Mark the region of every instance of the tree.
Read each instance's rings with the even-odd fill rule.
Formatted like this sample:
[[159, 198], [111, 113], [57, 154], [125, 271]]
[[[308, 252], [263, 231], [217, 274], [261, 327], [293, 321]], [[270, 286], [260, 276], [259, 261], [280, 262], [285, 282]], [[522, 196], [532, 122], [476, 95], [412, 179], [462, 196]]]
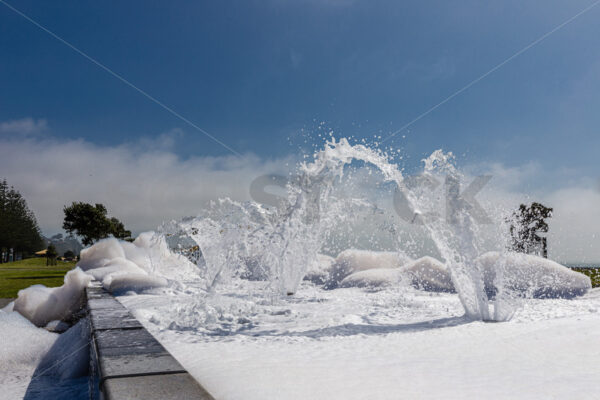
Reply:
[[511, 246], [514, 251], [529, 253], [536, 250], [541, 244], [543, 256], [547, 258], [547, 245], [546, 238], [538, 235], [538, 233], [544, 233], [548, 232], [549, 227], [545, 219], [552, 217], [553, 209], [536, 202], [528, 206], [521, 204], [518, 211], [514, 212], [511, 219], [510, 232], [512, 241]]
[[21, 253], [31, 254], [39, 250], [45, 246], [34, 214], [28, 207], [26, 202], [19, 192], [12, 187], [9, 187], [5, 179], [0, 182], [0, 248], [8, 250], [12, 248], [14, 254]]
[[119, 239], [127, 239], [131, 237], [131, 232], [125, 229], [123, 223], [116, 218], [107, 218], [107, 209], [101, 204], [92, 205], [87, 203], [79, 202], [73, 202], [71, 206], [65, 206], [64, 209], [65, 218], [63, 224], [63, 229], [71, 235], [75, 234], [81, 238], [83, 244], [87, 246], [101, 239], [109, 237], [111, 235]]
[[124, 224], [116, 218], [112, 217], [111, 217], [109, 221], [110, 223], [110, 232], [115, 238], [125, 240], [131, 238], [131, 232], [125, 229]]
[[56, 265], [57, 263], [56, 259], [58, 254], [54, 245], [50, 244], [47, 249], [46, 254], [47, 261], [46, 265]]

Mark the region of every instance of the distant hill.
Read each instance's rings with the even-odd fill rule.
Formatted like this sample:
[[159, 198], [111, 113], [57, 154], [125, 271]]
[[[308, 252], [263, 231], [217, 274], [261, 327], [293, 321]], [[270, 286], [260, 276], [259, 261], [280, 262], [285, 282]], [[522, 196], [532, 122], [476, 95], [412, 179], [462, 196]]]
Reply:
[[61, 257], [66, 251], [70, 250], [73, 251], [77, 256], [83, 248], [82, 244], [74, 237], [65, 237], [61, 234], [57, 234], [49, 238], [43, 237], [46, 247], [51, 243], [55, 246], [57, 252]]

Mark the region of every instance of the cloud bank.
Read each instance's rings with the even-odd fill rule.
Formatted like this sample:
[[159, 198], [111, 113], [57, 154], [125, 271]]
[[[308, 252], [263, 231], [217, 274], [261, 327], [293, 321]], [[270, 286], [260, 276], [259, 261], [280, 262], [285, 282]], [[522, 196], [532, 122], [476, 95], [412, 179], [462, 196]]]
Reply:
[[236, 200], [246, 200], [250, 198], [248, 189], [251, 181], [259, 175], [287, 169], [285, 164], [294, 165], [288, 158], [265, 160], [252, 155], [237, 156], [180, 158], [171, 149], [173, 133], [155, 138], [111, 147], [98, 146], [83, 140], [60, 140], [53, 138], [24, 138], [20, 135], [0, 136], [0, 175], [21, 192], [36, 215], [40, 227], [45, 234], [60, 232], [63, 218], [63, 206], [75, 201], [104, 204], [109, 209], [109, 214], [122, 220], [128, 228], [135, 232], [154, 229], [164, 221], [197, 214], [208, 201], [229, 197]]
[[[195, 215], [211, 200], [227, 197], [237, 200], [250, 200], [249, 185], [258, 176], [274, 173], [284, 174], [296, 164], [293, 156], [271, 159], [263, 159], [251, 154], [242, 156], [202, 157], [180, 158], [173, 149], [175, 142], [182, 139], [182, 132], [175, 130], [156, 137], [112, 146], [99, 146], [84, 140], [61, 140], [41, 134], [47, 129], [45, 120], [27, 119], [0, 123], [0, 178], [5, 178], [23, 194], [34, 213], [44, 234], [49, 235], [62, 231], [63, 207], [74, 201], [106, 204], [110, 214], [122, 220], [134, 233], [154, 229], [164, 221]], [[564, 262], [600, 262], [600, 193], [598, 181], [571, 171], [559, 173], [545, 170], [533, 161], [511, 168], [493, 163], [467, 167], [470, 176], [486, 173], [494, 176], [477, 197], [485, 208], [515, 209], [521, 202], [539, 201], [554, 208], [555, 213], [550, 222], [549, 245], [551, 258]]]
[[39, 133], [47, 129], [47, 121], [44, 119], [35, 120], [35, 119], [29, 117], [23, 119], [0, 122], [0, 134], [5, 135], [21, 135], [25, 136]]

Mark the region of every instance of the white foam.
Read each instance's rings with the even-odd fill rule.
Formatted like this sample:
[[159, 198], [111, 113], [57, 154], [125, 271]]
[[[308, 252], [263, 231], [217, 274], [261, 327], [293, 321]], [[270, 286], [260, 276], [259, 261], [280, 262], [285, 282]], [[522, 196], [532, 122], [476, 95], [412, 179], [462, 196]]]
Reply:
[[506, 253], [488, 252], [476, 258], [484, 272], [486, 290], [490, 292], [507, 291], [519, 294], [522, 297], [534, 297], [538, 298], [555, 297], [563, 297], [567, 298], [584, 294], [591, 288], [590, 278], [580, 273], [576, 272], [553, 261], [537, 256], [513, 252]]
[[344, 288], [353, 287], [360, 287], [362, 288], [367, 287], [371, 288], [382, 287], [397, 285], [402, 279], [402, 273], [401, 269], [395, 268], [380, 268], [376, 269], [372, 269], [356, 272], [344, 278], [340, 284], [340, 287]]
[[35, 367], [41, 358], [59, 336], [43, 329], [39, 329], [19, 313], [13, 312], [6, 312], [0, 311], [0, 347], [0, 370], [7, 371], [16, 364], [21, 364]]
[[35, 285], [19, 291], [18, 296], [14, 303], [14, 311], [18, 312], [29, 320], [38, 327], [46, 326], [51, 320], [61, 320], [71, 315], [81, 308], [83, 299], [83, 290], [91, 280], [91, 276], [85, 273], [80, 268], [76, 268], [67, 273], [64, 278], [64, 285], [56, 288], [49, 288], [43, 285]]
[[13, 301], [9, 303], [3, 308], [1, 309], [0, 310], [1, 311], [8, 313], [12, 312], [14, 308], [14, 301]]
[[162, 274], [181, 279], [181, 275], [189, 274], [192, 267], [188, 260], [170, 252], [162, 237], [158, 236], [153, 232], [146, 232], [139, 235], [133, 243], [122, 241], [112, 238], [102, 240], [82, 251], [80, 263], [91, 276], [102, 282], [104, 287], [111, 292], [135, 291], [167, 286], [168, 282]]
[[160, 259], [172, 256], [163, 240], [153, 232], [143, 232], [131, 243], [123, 241], [119, 242], [123, 248], [126, 258], [134, 263], [144, 270], [151, 272], [156, 269]]
[[27, 390], [32, 375], [40, 360], [51, 347], [59, 335], [37, 327], [17, 312], [10, 312], [0, 311], [0, 398], [7, 399], [16, 399], [23, 398]]
[[409, 263], [401, 267], [402, 272], [407, 274], [411, 277], [413, 285], [418, 288], [421, 289], [433, 291], [453, 291], [454, 289], [449, 270], [443, 263], [438, 260], [428, 256], [425, 256]]
[[120, 273], [114, 273], [107, 276], [102, 283], [105, 289], [113, 293], [118, 292], [137, 291], [168, 286], [168, 282], [166, 279], [156, 276], [151, 276], [147, 274], [137, 273], [122, 272]]
[[60, 333], [67, 331], [70, 327], [71, 326], [67, 323], [63, 321], [58, 320], [55, 320], [51, 321], [43, 328], [51, 332]]
[[94, 277], [94, 279], [102, 281], [105, 277], [109, 276], [114, 273], [128, 272], [133, 273], [144, 274], [148, 275], [143, 269], [139, 268], [137, 264], [127, 259], [120, 257], [111, 260], [107, 260], [105, 264], [101, 267], [88, 269], [86, 272]]
[[310, 265], [304, 277], [304, 280], [310, 281], [316, 284], [324, 284], [328, 280], [331, 269], [335, 261], [333, 257], [326, 255], [322, 254], [318, 254], [316, 262]]
[[[112, 238], [102, 240], [81, 252], [81, 259], [76, 269], [68, 272], [65, 276], [65, 284], [57, 288], [49, 288], [42, 285], [35, 285], [20, 291], [13, 308], [37, 326], [42, 327], [54, 320], [62, 320], [69, 317], [81, 307], [84, 289], [92, 279], [100, 280], [106, 289], [112, 292], [135, 291], [167, 286], [168, 282], [165, 278], [156, 274], [159, 265], [168, 269], [173, 269], [173, 264], [181, 264], [183, 269], [186, 265], [185, 260], [170, 253], [164, 242], [160, 240], [152, 233], [146, 233], [141, 235], [132, 243], [122, 241]], [[10, 304], [5, 310], [9, 311]]]
[[[489, 252], [478, 257], [477, 261], [481, 266], [486, 292], [492, 297], [502, 288], [503, 300], [507, 300], [507, 296], [522, 298], [571, 297], [581, 295], [591, 288], [591, 283], [588, 277], [550, 260], [536, 256], [513, 252], [509, 253]], [[394, 262], [393, 253], [382, 253], [353, 250], [346, 250], [339, 255], [332, 267], [332, 276], [343, 277], [338, 284], [339, 287], [379, 287], [397, 284], [403, 275], [407, 275], [416, 288], [429, 291], [453, 292], [455, 290], [449, 270], [445, 264], [438, 260], [427, 256], [409, 262], [399, 267]], [[500, 308], [503, 304], [497, 301], [495, 307]], [[389, 269], [389, 265], [396, 266]]]
[[332, 288], [336, 287], [343, 279], [351, 274], [361, 271], [373, 269], [389, 269], [398, 268], [412, 260], [406, 256], [397, 252], [384, 252], [352, 249], [348, 249], [343, 251], [336, 257], [335, 262], [331, 267], [327, 287]]
[[382, 268], [397, 268], [411, 261], [409, 258], [397, 252], [383, 251], [385, 252], [352, 249], [348, 249], [340, 253], [335, 260], [337, 265], [345, 265], [352, 269], [354, 272], [371, 269]]
[[111, 238], [101, 240], [92, 246], [82, 250], [80, 254], [80, 260], [77, 265], [83, 270], [86, 271], [93, 268], [98, 268], [104, 266], [109, 261], [116, 258], [125, 258], [125, 252], [117, 239]]

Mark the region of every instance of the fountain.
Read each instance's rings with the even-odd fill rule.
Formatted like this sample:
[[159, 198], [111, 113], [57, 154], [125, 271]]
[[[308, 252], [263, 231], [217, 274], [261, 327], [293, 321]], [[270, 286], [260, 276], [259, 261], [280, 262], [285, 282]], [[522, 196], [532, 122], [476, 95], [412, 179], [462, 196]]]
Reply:
[[[193, 242], [203, 253], [198, 263], [209, 291], [220, 281], [229, 280], [233, 275], [269, 279], [271, 290], [282, 295], [291, 295], [295, 293], [308, 267], [318, 262], [317, 257], [325, 238], [338, 223], [349, 218], [345, 205], [353, 199], [341, 199], [332, 195], [335, 184], [343, 177], [347, 167], [353, 163], [362, 162], [376, 169], [384, 181], [396, 186], [410, 209], [416, 210], [411, 222], [420, 224], [430, 238], [448, 267], [452, 282], [467, 315], [470, 319], [489, 320], [502, 319], [513, 312], [505, 309], [510, 302], [503, 302], [503, 312], [491, 313], [481, 268], [476, 259], [482, 251], [478, 238], [476, 222], [470, 212], [470, 206], [460, 195], [459, 183], [462, 177], [453, 164], [453, 155], [438, 150], [425, 160], [422, 176], [426, 181], [445, 176], [446, 185], [408, 185], [400, 169], [383, 152], [361, 144], [351, 145], [347, 139], [330, 139], [320, 151], [316, 152], [312, 161], [299, 165], [299, 177], [287, 184], [287, 200], [278, 207], [267, 207], [254, 202], [241, 203], [225, 200], [215, 203], [199, 217], [176, 224], [178, 232], [184, 232], [183, 237]], [[173, 225], [162, 229], [168, 236], [172, 236]], [[445, 219], [439, 212], [446, 208]], [[187, 247], [177, 244], [180, 250]]]
[[[222, 390], [242, 390], [253, 385], [257, 398], [280, 397], [282, 387], [306, 388], [296, 398], [312, 398], [312, 389], [336, 387], [333, 397], [356, 395], [362, 388], [349, 385], [366, 377], [373, 383], [358, 397], [369, 398], [381, 385], [381, 370], [390, 372], [384, 383], [396, 383], [396, 377], [412, 372], [414, 365], [425, 365], [414, 378], [405, 380], [404, 385], [418, 382], [424, 372], [433, 370], [428, 379], [435, 382], [457, 363], [475, 362], [464, 375], [468, 378], [484, 369], [488, 377], [497, 377], [497, 368], [488, 360], [504, 360], [511, 350], [515, 368], [523, 364], [521, 346], [536, 347], [541, 354], [562, 338], [546, 334], [566, 330], [581, 338], [598, 327], [597, 312], [600, 296], [591, 290], [590, 278], [541, 257], [506, 251], [508, 242], [502, 213], [497, 213], [495, 224], [482, 225], [481, 209], [472, 200], [471, 186], [461, 191], [460, 182], [467, 180], [455, 166], [452, 154], [437, 150], [424, 160], [424, 170], [416, 177], [406, 177], [384, 152], [343, 139], [330, 139], [312, 160], [298, 166], [298, 177], [289, 181], [285, 198], [275, 206], [224, 199], [212, 203], [196, 217], [166, 223], [156, 232], [141, 233], [132, 243], [109, 237], [82, 251], [78, 268], [68, 274], [62, 288], [32, 287], [19, 292], [19, 298], [0, 313], [2, 319], [14, 319], [17, 310], [37, 326], [52, 326], [53, 320], [77, 311], [82, 290], [93, 276], [103, 288], [120, 298], [112, 303], [131, 310], [194, 378], [201, 380], [210, 374], [219, 381], [215, 397], [221, 398]], [[357, 240], [339, 240], [342, 225], [373, 229], [390, 240], [349, 229]], [[389, 188], [397, 190], [387, 209], [378, 201]], [[38, 335], [37, 328], [19, 316], [19, 329]], [[484, 326], [472, 321], [509, 321], [526, 322]], [[491, 228], [496, 252], [482, 239]], [[580, 359], [590, 354], [586, 345], [574, 348]], [[488, 345], [498, 333], [509, 345]], [[402, 226], [390, 220], [391, 210], [407, 222]], [[18, 339], [22, 333], [10, 323], [8, 334]], [[408, 230], [419, 231], [420, 238], [406, 239]], [[397, 386], [385, 386], [385, 394], [397, 394]], [[365, 189], [365, 180], [377, 182], [373, 189]], [[275, 376], [267, 385], [261, 378]], [[527, 371], [539, 368], [537, 360]], [[454, 373], [448, 386], [455, 387]], [[221, 375], [223, 371], [243, 377]], [[532, 339], [525, 345], [520, 341], [524, 338]], [[583, 296], [571, 302], [563, 299]], [[243, 385], [229, 384], [242, 379]], [[292, 384], [282, 383], [293, 376]]]

